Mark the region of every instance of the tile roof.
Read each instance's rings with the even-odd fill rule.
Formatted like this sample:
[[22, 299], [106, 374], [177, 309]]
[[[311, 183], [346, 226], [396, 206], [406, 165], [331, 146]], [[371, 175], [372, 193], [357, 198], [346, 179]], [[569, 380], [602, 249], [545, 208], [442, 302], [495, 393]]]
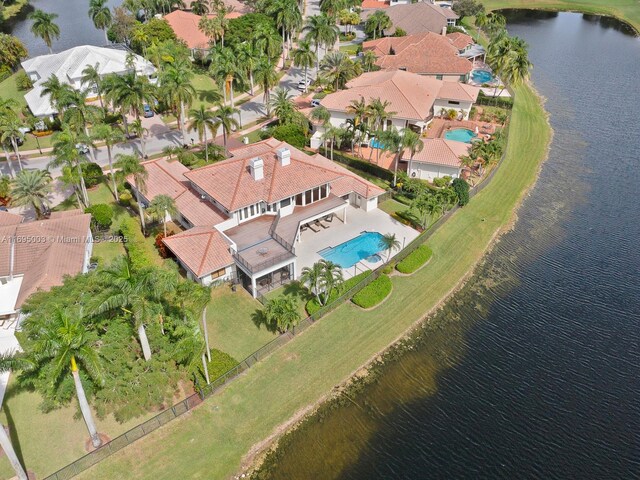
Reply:
[[[454, 167], [461, 167], [460, 157], [468, 155], [471, 145], [466, 143], [449, 140], [441, 138], [437, 139], [427, 139], [423, 140], [423, 147], [422, 151], [415, 154], [412, 161]], [[410, 154], [407, 150], [403, 155], [403, 160], [409, 160]]]
[[11, 252], [11, 238], [15, 238], [13, 273], [24, 275], [16, 305], [17, 308], [33, 293], [38, 290], [47, 290], [54, 286], [62, 284], [64, 276], [82, 273], [85, 262], [85, 252], [88, 239], [91, 216], [78, 209], [63, 215], [55, 216], [47, 220], [40, 220], [11, 225], [0, 226], [0, 276], [9, 276]]
[[327, 95], [322, 101], [322, 105], [329, 110], [345, 111], [352, 101], [364, 98], [367, 103], [376, 98], [390, 103], [389, 111], [396, 113], [392, 117], [414, 120], [423, 121], [431, 115], [434, 102], [438, 99], [443, 99], [475, 102], [479, 93], [479, 88], [457, 82], [437, 80], [436, 78], [398, 70], [389, 70], [366, 73], [347, 83], [347, 89]]
[[454, 32], [446, 35], [451, 42], [458, 50], [462, 50], [466, 48], [466, 47], [475, 43], [472, 37], [466, 34], [459, 32]]
[[16, 225], [23, 221], [23, 217], [19, 215], [12, 214], [4, 211], [0, 211], [0, 226]]
[[164, 238], [163, 241], [166, 245], [180, 261], [199, 278], [200, 278], [210, 273], [233, 264], [234, 262], [229, 250], [229, 244], [220, 232], [214, 228], [201, 226], [192, 228], [184, 232]]
[[369, 0], [363, 0], [361, 4], [361, 8], [364, 9], [384, 9], [389, 8], [389, 1]]
[[465, 75], [471, 72], [472, 64], [469, 60], [458, 56], [459, 50], [448, 37], [428, 32], [404, 37], [387, 37], [375, 40], [363, 42], [363, 50], [372, 50], [378, 58], [376, 64], [383, 69], [405, 69], [410, 72], [431, 75], [440, 74]]
[[[229, 218], [209, 202], [204, 200], [190, 187], [190, 183], [185, 176], [189, 169], [177, 161], [168, 161], [164, 158], [142, 162], [148, 174], [145, 184], [146, 188], [144, 192], [141, 192], [148, 201], [152, 201], [157, 195], [167, 195], [174, 199], [179, 212], [185, 218], [193, 225], [204, 225], [213, 226]], [[129, 177], [128, 181], [135, 185], [133, 178]]]
[[[175, 10], [163, 17], [179, 39], [183, 40], [189, 49], [209, 49], [209, 39], [199, 27], [199, 23], [202, 17], [189, 11]], [[234, 2], [224, 2], [228, 4], [233, 4], [234, 9], [226, 14], [225, 18], [230, 19], [237, 18], [247, 11], [246, 7], [238, 1]], [[213, 17], [216, 15], [210, 14], [209, 18]]]
[[[353, 183], [353, 191], [357, 188], [370, 193], [368, 197], [380, 195], [382, 190], [318, 154], [311, 156], [281, 141], [271, 138], [266, 140], [231, 150], [232, 158], [188, 172], [184, 175], [201, 190], [205, 192], [231, 212], [247, 206], [261, 202], [272, 203], [327, 183], [333, 184], [336, 180], [346, 177], [351, 178], [348, 183]], [[255, 181], [249, 169], [249, 161], [259, 157], [264, 161], [264, 178]], [[276, 151], [281, 148], [289, 148], [291, 155], [290, 165], [282, 166], [277, 157]]]
[[[448, 19], [454, 20], [460, 18], [451, 9], [445, 8], [424, 1], [410, 4], [395, 5], [386, 9], [385, 12], [392, 21], [393, 27], [384, 31], [385, 35], [392, 35], [398, 27], [402, 29], [409, 35], [426, 32], [442, 33], [443, 28], [446, 28]], [[376, 10], [363, 11], [363, 21]]]

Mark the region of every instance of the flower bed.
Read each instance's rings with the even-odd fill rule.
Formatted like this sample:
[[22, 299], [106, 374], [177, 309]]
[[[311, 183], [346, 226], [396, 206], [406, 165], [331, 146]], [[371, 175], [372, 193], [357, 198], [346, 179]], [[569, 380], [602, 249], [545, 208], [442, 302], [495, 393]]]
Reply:
[[352, 299], [353, 303], [365, 309], [372, 308], [380, 303], [391, 293], [392, 287], [392, 283], [390, 279], [387, 275], [383, 274], [376, 279], [357, 293]]

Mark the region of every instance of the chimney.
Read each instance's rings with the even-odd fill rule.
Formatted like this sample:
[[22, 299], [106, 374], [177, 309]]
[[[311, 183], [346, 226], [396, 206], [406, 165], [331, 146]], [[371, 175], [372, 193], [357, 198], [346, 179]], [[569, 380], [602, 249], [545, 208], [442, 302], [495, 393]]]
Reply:
[[249, 160], [250, 171], [253, 178], [256, 181], [262, 180], [264, 177], [264, 163], [262, 159], [258, 157]]
[[443, 26], [442, 31], [442, 36], [446, 36], [447, 34], [447, 26], [445, 26], [447, 25]]
[[277, 150], [276, 153], [282, 167], [286, 166], [290, 164], [290, 149], [286, 147], [284, 147]]

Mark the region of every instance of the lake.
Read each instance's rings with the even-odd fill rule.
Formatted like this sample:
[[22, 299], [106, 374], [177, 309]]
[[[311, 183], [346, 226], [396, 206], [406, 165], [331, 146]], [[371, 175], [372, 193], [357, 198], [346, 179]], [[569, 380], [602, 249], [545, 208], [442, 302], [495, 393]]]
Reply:
[[[31, 57], [49, 53], [48, 49], [42, 40], [33, 36], [30, 30], [32, 22], [26, 17], [36, 9], [41, 9], [48, 13], [54, 13], [60, 16], [55, 21], [61, 29], [60, 39], [53, 41], [53, 49], [55, 53], [80, 45], [94, 45], [101, 46], [105, 44], [104, 32], [95, 28], [92, 21], [88, 16], [89, 0], [30, 0], [30, 4], [23, 9], [19, 14], [0, 25], [0, 31], [16, 36], [25, 44]], [[108, 5], [112, 8], [121, 4], [121, 0], [109, 0]]]
[[640, 194], [640, 88], [640, 43], [621, 23], [578, 13], [506, 12], [509, 33], [523, 37], [530, 46], [534, 83], [546, 102], [555, 136], [539, 181], [524, 202], [513, 230], [500, 239], [471, 280], [410, 342], [411, 348], [391, 358], [374, 380], [337, 404], [326, 406], [285, 439], [260, 476], [265, 479], [554, 479], [640, 479], [640, 246], [640, 216], [637, 205]]

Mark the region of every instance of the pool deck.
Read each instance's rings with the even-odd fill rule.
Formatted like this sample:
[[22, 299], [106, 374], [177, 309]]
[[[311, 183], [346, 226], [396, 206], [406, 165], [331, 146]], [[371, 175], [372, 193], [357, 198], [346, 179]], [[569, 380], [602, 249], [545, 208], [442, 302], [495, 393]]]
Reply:
[[461, 129], [461, 128], [470, 130], [475, 133], [477, 126], [481, 139], [483, 134], [491, 134], [495, 133], [496, 125], [487, 122], [468, 120], [450, 120], [439, 118], [434, 118], [427, 132], [426, 138], [430, 139], [439, 138], [443, 138], [446, 132], [449, 130]]
[[[382, 234], [395, 233], [401, 244], [407, 244], [419, 235], [417, 231], [397, 221], [379, 208], [369, 212], [350, 206], [347, 209], [347, 221], [345, 225], [338, 217], [334, 218], [327, 229], [321, 229], [317, 232], [306, 230], [301, 233], [301, 241], [295, 244], [297, 258], [296, 269], [296, 277], [300, 275], [302, 268], [309, 266], [322, 259], [318, 252], [326, 248], [334, 247], [355, 237], [364, 231], [374, 231]], [[382, 263], [371, 263], [363, 260], [354, 267], [343, 269], [343, 274], [346, 279], [351, 277], [367, 268], [374, 269]], [[380, 252], [381, 257], [386, 260], [386, 252]]]

